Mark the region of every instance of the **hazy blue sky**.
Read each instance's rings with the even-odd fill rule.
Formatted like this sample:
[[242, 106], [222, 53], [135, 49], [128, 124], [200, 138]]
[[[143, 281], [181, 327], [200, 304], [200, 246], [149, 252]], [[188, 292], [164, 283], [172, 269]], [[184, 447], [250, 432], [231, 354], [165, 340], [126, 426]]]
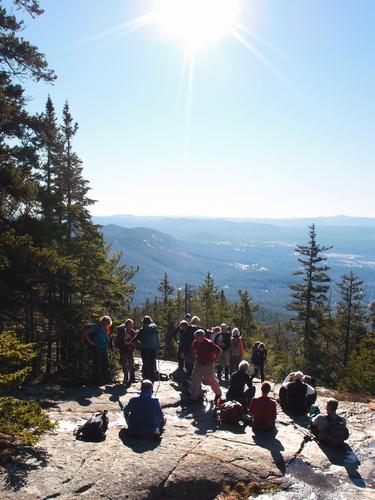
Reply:
[[31, 109], [41, 111], [49, 92], [60, 115], [65, 98], [69, 100], [72, 112], [81, 127], [74, 146], [84, 162], [84, 174], [93, 187], [92, 196], [99, 201], [92, 212], [99, 214], [120, 213], [252, 217], [272, 217], [346, 214], [351, 215], [375, 216], [375, 124], [375, 0], [245, 0], [238, 20], [268, 44], [246, 37], [277, 71], [273, 71], [253, 55], [234, 37], [226, 37], [196, 55], [190, 114], [189, 109], [188, 74], [182, 72], [184, 59], [181, 44], [153, 25], [136, 31], [120, 30], [109, 36], [97, 36], [152, 10], [153, 2], [144, 0], [41, 0], [45, 14], [35, 20], [28, 20], [24, 36], [40, 47], [59, 77], [54, 87], [27, 84]]

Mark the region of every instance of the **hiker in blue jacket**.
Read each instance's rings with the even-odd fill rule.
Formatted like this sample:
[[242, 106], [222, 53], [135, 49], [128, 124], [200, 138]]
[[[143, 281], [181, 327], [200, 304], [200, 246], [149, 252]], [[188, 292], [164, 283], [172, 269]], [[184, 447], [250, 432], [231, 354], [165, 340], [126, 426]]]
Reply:
[[161, 409], [160, 403], [158, 399], [152, 395], [153, 389], [153, 383], [149, 380], [143, 380], [141, 386], [141, 391], [139, 395], [130, 399], [128, 404], [124, 409], [124, 414], [128, 427], [128, 434], [138, 437], [158, 437], [162, 429], [166, 422], [166, 420]]

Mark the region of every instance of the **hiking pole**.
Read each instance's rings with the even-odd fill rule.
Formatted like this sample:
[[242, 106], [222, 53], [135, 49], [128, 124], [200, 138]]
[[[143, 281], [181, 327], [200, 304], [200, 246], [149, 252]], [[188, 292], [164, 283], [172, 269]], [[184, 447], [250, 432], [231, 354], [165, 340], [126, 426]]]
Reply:
[[158, 379], [158, 383], [157, 388], [155, 392], [155, 396], [156, 396], [158, 391], [160, 387], [161, 380], [160, 377], [160, 359], [157, 358], [157, 367]]

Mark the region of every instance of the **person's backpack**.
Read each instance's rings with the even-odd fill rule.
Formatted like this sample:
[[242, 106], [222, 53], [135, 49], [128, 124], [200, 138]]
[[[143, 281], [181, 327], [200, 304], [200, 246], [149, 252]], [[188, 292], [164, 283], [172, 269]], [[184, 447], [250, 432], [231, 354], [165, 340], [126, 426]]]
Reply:
[[104, 439], [106, 432], [108, 428], [109, 419], [107, 415], [108, 411], [104, 409], [104, 411], [100, 413], [94, 414], [83, 424], [79, 426], [74, 430], [74, 434], [76, 437], [76, 439], [87, 441], [99, 441]]
[[345, 440], [349, 439], [349, 432], [343, 419], [339, 417], [333, 419], [329, 417], [326, 417], [328, 421], [328, 427], [324, 437], [324, 442], [329, 445], [334, 446], [338, 446], [343, 444]]
[[233, 337], [231, 340], [231, 352], [232, 356], [242, 356], [244, 349], [243, 350], [243, 345], [241, 337]]
[[235, 401], [225, 401], [221, 406], [218, 412], [219, 421], [224, 424], [234, 425], [238, 424], [242, 417], [243, 411], [243, 407], [239, 402]]

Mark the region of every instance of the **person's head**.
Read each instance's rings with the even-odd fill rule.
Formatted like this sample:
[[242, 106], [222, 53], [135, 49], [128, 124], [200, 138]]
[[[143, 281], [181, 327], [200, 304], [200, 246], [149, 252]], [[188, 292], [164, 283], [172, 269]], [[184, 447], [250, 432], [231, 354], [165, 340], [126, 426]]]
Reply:
[[219, 333], [221, 332], [221, 328], [220, 326], [216, 326], [213, 328], [213, 332], [215, 333]]
[[309, 385], [311, 385], [312, 380], [310, 376], [308, 375], [304, 375], [303, 378], [303, 382]]
[[289, 374], [289, 382], [294, 382], [295, 380], [295, 372], [293, 372]]
[[190, 322], [192, 319], [192, 315], [190, 313], [186, 313], [184, 316], [184, 320], [188, 322]]
[[240, 335], [239, 329], [236, 326], [234, 329], [233, 327], [232, 333], [232, 337], [239, 337]]
[[227, 324], [223, 323], [222, 323], [220, 327], [222, 332], [225, 333], [227, 330]]
[[111, 316], [105, 315], [100, 318], [100, 324], [104, 327], [110, 327], [112, 325], [112, 321], [110, 317]]
[[143, 325], [150, 325], [152, 322], [152, 318], [149, 316], [144, 316], [142, 323], [143, 321]]
[[134, 323], [135, 322], [131, 319], [127, 319], [125, 322], [125, 326], [127, 330], [129, 330], [133, 329]]
[[197, 326], [195, 325], [199, 325], [200, 319], [198, 316], [193, 316], [191, 320], [191, 324]]
[[180, 323], [180, 329], [181, 327], [184, 331], [187, 327], [188, 329], [189, 324], [188, 321], [184, 320], [183, 319]]
[[297, 381], [302, 382], [303, 380], [303, 376], [304, 376], [302, 372], [301, 371], [297, 371], [297, 373], [296, 371], [294, 375], [294, 379], [297, 383]]
[[246, 361], [244, 360], [239, 363], [238, 370], [242, 372], [247, 372], [249, 368], [249, 363]]
[[326, 410], [328, 415], [335, 415], [338, 407], [338, 402], [336, 399], [332, 398], [329, 398], [326, 404]]
[[195, 340], [199, 343], [203, 342], [203, 341], [205, 338], [205, 333], [203, 329], [198, 329], [194, 334]]
[[260, 341], [256, 341], [253, 343], [253, 347], [255, 348], [259, 348], [258, 347], [260, 343]]
[[265, 348], [265, 347], [264, 343], [259, 343], [258, 348], [260, 350], [264, 350]]
[[144, 392], [144, 391], [153, 392], [153, 384], [150, 380], [146, 379], [144, 379], [141, 383], [141, 391]]
[[261, 392], [263, 396], [267, 396], [271, 390], [271, 386], [269, 382], [268, 381], [264, 381], [261, 385]]

